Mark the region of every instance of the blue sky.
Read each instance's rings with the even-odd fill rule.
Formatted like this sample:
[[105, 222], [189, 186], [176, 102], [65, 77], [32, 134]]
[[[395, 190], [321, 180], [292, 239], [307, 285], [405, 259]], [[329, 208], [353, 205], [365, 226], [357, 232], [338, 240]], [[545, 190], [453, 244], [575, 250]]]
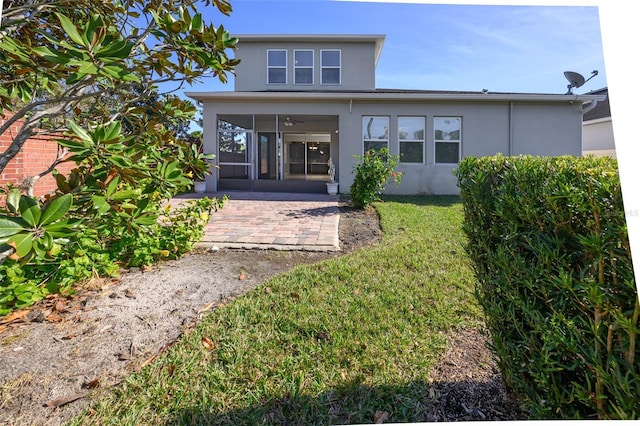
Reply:
[[[568, 83], [562, 73], [567, 70], [576, 71], [588, 78], [595, 69], [600, 73], [574, 93], [582, 93], [607, 86], [598, 10], [597, 6], [516, 6], [441, 4], [421, 4], [316, 0], [231, 0], [234, 11], [227, 18], [211, 8], [206, 16], [216, 25], [223, 24], [232, 34], [385, 34], [386, 38], [376, 72], [376, 87], [382, 88], [479, 91], [485, 88], [491, 91], [539, 93], [566, 93]], [[214, 90], [233, 90], [233, 84], [222, 85], [210, 78], [187, 91]]]

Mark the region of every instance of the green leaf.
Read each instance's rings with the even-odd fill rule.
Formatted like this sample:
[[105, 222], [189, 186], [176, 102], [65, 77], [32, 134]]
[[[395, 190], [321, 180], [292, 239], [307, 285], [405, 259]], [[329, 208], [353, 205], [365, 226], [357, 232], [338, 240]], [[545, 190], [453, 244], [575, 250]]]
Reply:
[[12, 189], [8, 195], [7, 196], [6, 202], [8, 208], [11, 213], [17, 213], [19, 209], [19, 204], [21, 196], [20, 190], [16, 189]]
[[71, 194], [67, 194], [56, 198], [48, 204], [41, 217], [40, 222], [43, 225], [47, 225], [63, 217], [67, 213], [71, 206], [73, 202]]
[[21, 258], [25, 256], [32, 250], [33, 244], [33, 234], [29, 232], [24, 232], [15, 235], [9, 238], [8, 242], [13, 243], [16, 251], [16, 255]]
[[25, 229], [22, 225], [11, 218], [0, 218], [0, 238], [10, 236], [22, 231]]
[[117, 201], [118, 201], [135, 198], [141, 194], [141, 191], [138, 189], [127, 189], [129, 190], [124, 190], [118, 191], [112, 194], [111, 198]]
[[135, 221], [138, 225], [146, 226], [150, 226], [156, 224], [157, 220], [157, 215], [149, 213], [150, 214], [145, 214], [136, 218]]
[[112, 123], [104, 130], [106, 130], [104, 138], [104, 141], [111, 141], [119, 138], [120, 136], [121, 129], [121, 125], [119, 121], [117, 121]]
[[41, 209], [37, 206], [31, 206], [22, 212], [22, 219], [30, 225], [34, 227], [38, 226], [40, 220], [41, 214]]
[[84, 129], [79, 126], [74, 122], [70, 120], [69, 124], [71, 129], [77, 136], [86, 141], [90, 141], [93, 142], [93, 140], [90, 134]]
[[46, 232], [53, 238], [68, 238], [72, 236], [75, 232], [73, 228], [74, 224], [70, 224], [66, 221], [62, 221], [50, 225], [46, 228]]
[[86, 45], [86, 43], [80, 35], [75, 26], [67, 17], [61, 14], [56, 12], [56, 15], [60, 21], [62, 27], [69, 37], [76, 43], [82, 45]]

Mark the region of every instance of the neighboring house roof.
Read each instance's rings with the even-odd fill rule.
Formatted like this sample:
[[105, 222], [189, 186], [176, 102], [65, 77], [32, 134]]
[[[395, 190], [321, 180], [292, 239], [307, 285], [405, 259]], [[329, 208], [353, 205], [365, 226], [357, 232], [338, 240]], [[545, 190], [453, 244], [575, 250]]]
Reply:
[[343, 34], [234, 34], [233, 36], [239, 39], [241, 44], [242, 40], [257, 42], [285, 42], [289, 43], [293, 40], [303, 42], [307, 41], [316, 42], [327, 42], [331, 43], [340, 42], [371, 42], [375, 43], [375, 64], [377, 65], [385, 39], [385, 35], [373, 34], [375, 35], [367, 35], [357, 34], [353, 35]]
[[583, 117], [583, 121], [589, 121], [611, 117], [610, 106], [608, 94], [608, 88], [604, 88], [600, 89], [589, 92], [585, 95], [603, 95], [607, 97], [603, 100], [598, 102], [596, 106], [591, 110], [585, 113]]

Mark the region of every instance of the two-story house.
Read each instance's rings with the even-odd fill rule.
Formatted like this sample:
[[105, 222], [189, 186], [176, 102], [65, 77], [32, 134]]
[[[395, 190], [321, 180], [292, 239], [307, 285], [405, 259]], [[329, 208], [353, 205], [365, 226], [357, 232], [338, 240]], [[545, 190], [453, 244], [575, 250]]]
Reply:
[[229, 190], [325, 192], [329, 158], [334, 163], [341, 192], [348, 192], [353, 180], [353, 167], [364, 152], [385, 147], [394, 155], [399, 155], [404, 179], [399, 188], [389, 188], [388, 193], [409, 194], [455, 194], [459, 192], [453, 170], [464, 156], [505, 155], [581, 155], [582, 105], [604, 99], [596, 95], [575, 95], [376, 89], [375, 70], [385, 39], [384, 35], [239, 35], [237, 56], [242, 62], [237, 66], [234, 91], [186, 93], [203, 105], [205, 151], [215, 153], [218, 167], [207, 182], [207, 191]]

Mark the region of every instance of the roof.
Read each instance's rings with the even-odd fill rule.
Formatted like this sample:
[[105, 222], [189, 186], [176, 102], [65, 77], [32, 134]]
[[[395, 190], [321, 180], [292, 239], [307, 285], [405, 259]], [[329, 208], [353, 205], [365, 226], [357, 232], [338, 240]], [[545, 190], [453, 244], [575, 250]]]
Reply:
[[187, 96], [200, 101], [214, 100], [243, 101], [303, 101], [308, 100], [323, 101], [410, 101], [414, 102], [437, 101], [470, 101], [474, 102], [491, 101], [519, 101], [560, 103], [573, 102], [589, 103], [595, 100], [600, 101], [606, 99], [606, 95], [594, 94], [587, 94], [583, 95], [519, 93], [493, 92], [453, 91], [429, 90], [379, 89], [365, 91], [341, 91], [337, 90], [319, 91], [256, 91], [248, 92], [228, 91], [206, 92], [186, 92]]
[[585, 113], [583, 117], [583, 121], [589, 121], [611, 117], [610, 106], [608, 94], [608, 88], [606, 87], [601, 89], [596, 90], [586, 93], [589, 95], [604, 95], [607, 97], [603, 100], [598, 102], [594, 108]]
[[233, 37], [239, 38], [239, 45], [244, 41], [253, 42], [324, 42], [334, 43], [336, 42], [349, 43], [375, 43], [375, 63], [376, 65], [380, 56], [386, 35], [380, 34], [234, 34]]

